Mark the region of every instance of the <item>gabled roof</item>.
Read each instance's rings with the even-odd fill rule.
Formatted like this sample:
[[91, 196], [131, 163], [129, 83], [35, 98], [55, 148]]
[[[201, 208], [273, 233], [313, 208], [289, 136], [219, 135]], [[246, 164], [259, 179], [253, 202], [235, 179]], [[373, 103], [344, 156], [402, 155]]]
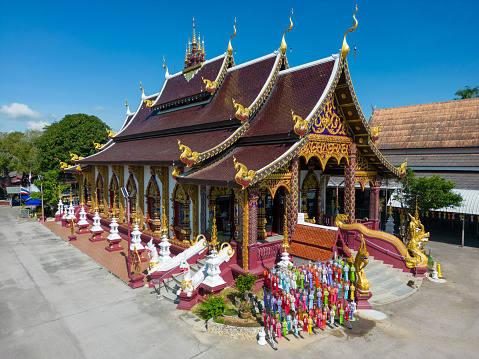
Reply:
[[479, 98], [456, 100], [449, 101], [374, 110], [369, 122], [370, 126], [377, 126], [382, 125], [376, 145], [382, 150], [426, 148], [444, 148], [479, 147]]

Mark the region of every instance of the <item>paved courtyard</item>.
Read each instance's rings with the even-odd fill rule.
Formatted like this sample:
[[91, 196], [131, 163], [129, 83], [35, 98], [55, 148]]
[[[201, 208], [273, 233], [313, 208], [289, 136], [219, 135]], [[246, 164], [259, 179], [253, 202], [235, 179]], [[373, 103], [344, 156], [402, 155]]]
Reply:
[[253, 341], [235, 341], [204, 332], [204, 323], [189, 319], [170, 302], [156, 298], [147, 287], [133, 290], [89, 257], [34, 220], [18, 218], [19, 209], [0, 205], [0, 358], [114, 358], [127, 357], [156, 358], [234, 358], [270, 357], [339, 358], [477, 358], [479, 350], [479, 249], [432, 241], [426, 247], [434, 250], [448, 283], [440, 284], [427, 281], [421, 286], [420, 291], [402, 301], [375, 308], [388, 316], [386, 320], [376, 321], [363, 318], [354, 323], [353, 330], [343, 329], [332, 330], [298, 339], [292, 337], [280, 341], [277, 353], [268, 346], [261, 347]]

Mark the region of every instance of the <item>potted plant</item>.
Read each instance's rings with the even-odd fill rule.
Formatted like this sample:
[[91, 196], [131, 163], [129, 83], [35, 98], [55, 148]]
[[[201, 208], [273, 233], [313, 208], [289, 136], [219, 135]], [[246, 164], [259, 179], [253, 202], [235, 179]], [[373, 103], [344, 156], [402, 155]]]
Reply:
[[252, 308], [251, 304], [247, 301], [246, 300], [242, 300], [240, 305], [238, 309], [239, 316], [244, 319], [250, 318], [252, 316], [251, 312]]

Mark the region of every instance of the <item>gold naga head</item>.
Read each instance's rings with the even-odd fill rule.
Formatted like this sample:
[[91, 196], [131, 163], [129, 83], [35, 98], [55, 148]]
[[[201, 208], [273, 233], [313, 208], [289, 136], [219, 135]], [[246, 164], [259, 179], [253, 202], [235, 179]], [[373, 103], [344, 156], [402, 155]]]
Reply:
[[346, 32], [343, 39], [343, 43], [341, 53], [342, 58], [344, 58], [345, 59], [348, 54], [350, 50], [350, 48], [346, 41], [346, 36], [349, 32], [353, 32], [357, 28], [358, 22], [355, 16], [355, 15], [357, 11], [357, 6], [356, 4], [356, 9], [353, 15], [354, 23], [353, 27], [349, 28]]
[[233, 48], [231, 44], [231, 39], [236, 36], [236, 28], [235, 26], [236, 22], [236, 18], [235, 16], [234, 27], [233, 25], [234, 29], [234, 32], [230, 37], [228, 46], [227, 51], [230, 56], [231, 56], [233, 52]]
[[292, 17], [293, 13], [293, 8], [290, 17], [290, 25], [288, 29], [287, 28], [283, 35], [281, 44], [280, 48], [283, 54], [285, 53], [287, 49], [287, 45], [285, 40], [285, 36], [287, 32], [291, 31], [293, 27]]

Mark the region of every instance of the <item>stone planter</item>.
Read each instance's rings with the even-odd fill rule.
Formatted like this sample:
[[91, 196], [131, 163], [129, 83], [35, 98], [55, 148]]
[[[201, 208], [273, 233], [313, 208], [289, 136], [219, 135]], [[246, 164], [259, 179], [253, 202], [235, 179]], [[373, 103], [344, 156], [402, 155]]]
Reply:
[[240, 312], [239, 315], [242, 319], [248, 319], [252, 317], [252, 316], [251, 312]]

